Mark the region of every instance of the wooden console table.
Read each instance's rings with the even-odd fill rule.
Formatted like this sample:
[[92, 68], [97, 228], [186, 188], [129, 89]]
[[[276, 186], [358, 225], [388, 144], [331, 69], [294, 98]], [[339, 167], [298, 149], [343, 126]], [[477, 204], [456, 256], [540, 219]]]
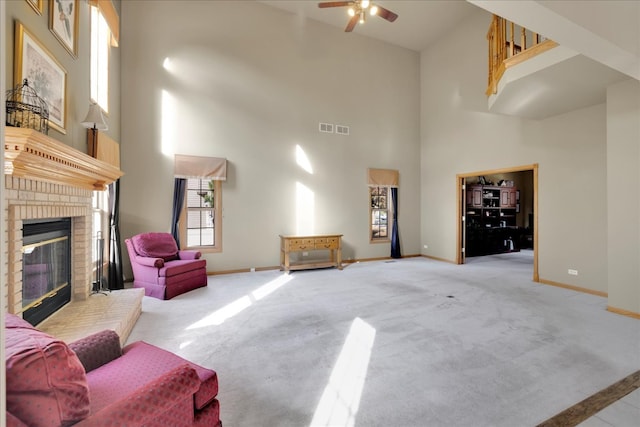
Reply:
[[[341, 233], [331, 235], [295, 236], [285, 236], [281, 235], [280, 263], [281, 269], [285, 271], [307, 269], [330, 267], [336, 267], [342, 271]], [[325, 261], [311, 260], [306, 262], [302, 261], [292, 264], [290, 260], [290, 252], [301, 252], [314, 251], [316, 250], [329, 250], [329, 260]]]

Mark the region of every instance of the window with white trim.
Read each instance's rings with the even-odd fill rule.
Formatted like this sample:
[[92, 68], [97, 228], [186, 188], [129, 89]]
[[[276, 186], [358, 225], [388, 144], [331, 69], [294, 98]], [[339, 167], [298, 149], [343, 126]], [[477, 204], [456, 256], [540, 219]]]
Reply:
[[180, 222], [180, 240], [182, 245], [186, 245], [186, 249], [196, 249], [208, 252], [220, 252], [222, 248], [222, 188], [220, 180], [189, 178], [186, 183], [185, 197]]
[[398, 188], [399, 176], [398, 170], [369, 168], [367, 172], [369, 195], [369, 233], [370, 243], [390, 242], [393, 222], [393, 206], [391, 198], [391, 188]]
[[370, 198], [370, 242], [388, 242], [390, 239], [390, 232], [391, 228], [390, 223], [392, 216], [390, 210], [390, 186], [369, 186]]
[[95, 102], [108, 114], [109, 109], [108, 101], [109, 85], [109, 52], [111, 44], [111, 31], [105, 18], [98, 7], [91, 5], [91, 42], [90, 65], [90, 92], [91, 99]]

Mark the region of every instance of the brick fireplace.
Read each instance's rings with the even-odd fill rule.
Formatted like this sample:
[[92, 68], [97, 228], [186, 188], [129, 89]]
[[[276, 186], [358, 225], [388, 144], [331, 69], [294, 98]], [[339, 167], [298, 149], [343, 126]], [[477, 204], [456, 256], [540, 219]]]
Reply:
[[8, 209], [7, 213], [8, 253], [8, 303], [10, 312], [17, 313], [22, 312], [22, 232], [24, 220], [56, 218], [70, 218], [72, 230], [71, 245], [72, 250], [71, 265], [71, 286], [72, 300], [86, 300], [91, 292], [92, 274], [93, 267], [91, 258], [92, 206], [92, 191], [61, 184], [55, 184], [24, 178], [5, 176], [5, 197]]
[[[94, 190], [103, 190], [123, 174], [118, 168], [88, 155], [34, 130], [6, 127], [5, 132], [5, 191], [7, 258], [5, 266], [7, 273], [6, 291], [8, 298], [7, 312], [19, 314], [23, 311], [22, 290], [22, 255], [23, 238], [22, 233], [24, 221], [58, 218], [71, 218], [71, 302], [62, 308], [61, 312], [72, 306], [73, 314], [55, 314], [37, 326], [41, 329], [54, 334], [60, 329], [73, 330], [73, 334], [58, 337], [69, 340], [92, 330], [79, 330], [79, 319], [84, 316], [95, 327], [107, 327], [127, 336], [140, 313], [142, 296], [137, 290], [116, 291], [105, 296], [100, 294], [101, 300], [91, 296], [93, 279], [92, 242], [92, 198]], [[105, 314], [92, 312], [97, 303], [101, 312], [109, 311], [109, 316], [115, 314], [125, 318], [116, 320], [119, 326], [114, 328], [100, 320]], [[132, 312], [122, 313], [123, 306], [129, 305], [122, 299], [130, 299], [126, 291], [134, 291]], [[49, 325], [55, 325], [55, 331], [47, 331]]]

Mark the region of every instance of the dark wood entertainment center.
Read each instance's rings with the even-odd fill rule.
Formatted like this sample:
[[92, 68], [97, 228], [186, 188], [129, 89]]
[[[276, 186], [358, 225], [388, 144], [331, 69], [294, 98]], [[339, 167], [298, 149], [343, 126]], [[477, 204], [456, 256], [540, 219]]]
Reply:
[[519, 209], [519, 192], [515, 186], [478, 185], [469, 185], [466, 191], [466, 239], [465, 256], [476, 256], [519, 251], [522, 231], [517, 224], [516, 217]]

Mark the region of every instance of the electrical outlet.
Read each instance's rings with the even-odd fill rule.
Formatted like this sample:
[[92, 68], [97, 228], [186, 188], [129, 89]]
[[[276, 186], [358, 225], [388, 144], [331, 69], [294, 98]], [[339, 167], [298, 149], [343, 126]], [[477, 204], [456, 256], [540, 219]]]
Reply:
[[572, 269], [568, 269], [568, 274], [571, 275], [577, 276], [578, 274], [578, 270]]
[[310, 254], [307, 252], [302, 252], [302, 256], [307, 256]]
[[424, 247], [424, 249], [428, 249], [428, 245], [425, 244]]
[[251, 267], [250, 270], [250, 272], [255, 272], [255, 267]]

